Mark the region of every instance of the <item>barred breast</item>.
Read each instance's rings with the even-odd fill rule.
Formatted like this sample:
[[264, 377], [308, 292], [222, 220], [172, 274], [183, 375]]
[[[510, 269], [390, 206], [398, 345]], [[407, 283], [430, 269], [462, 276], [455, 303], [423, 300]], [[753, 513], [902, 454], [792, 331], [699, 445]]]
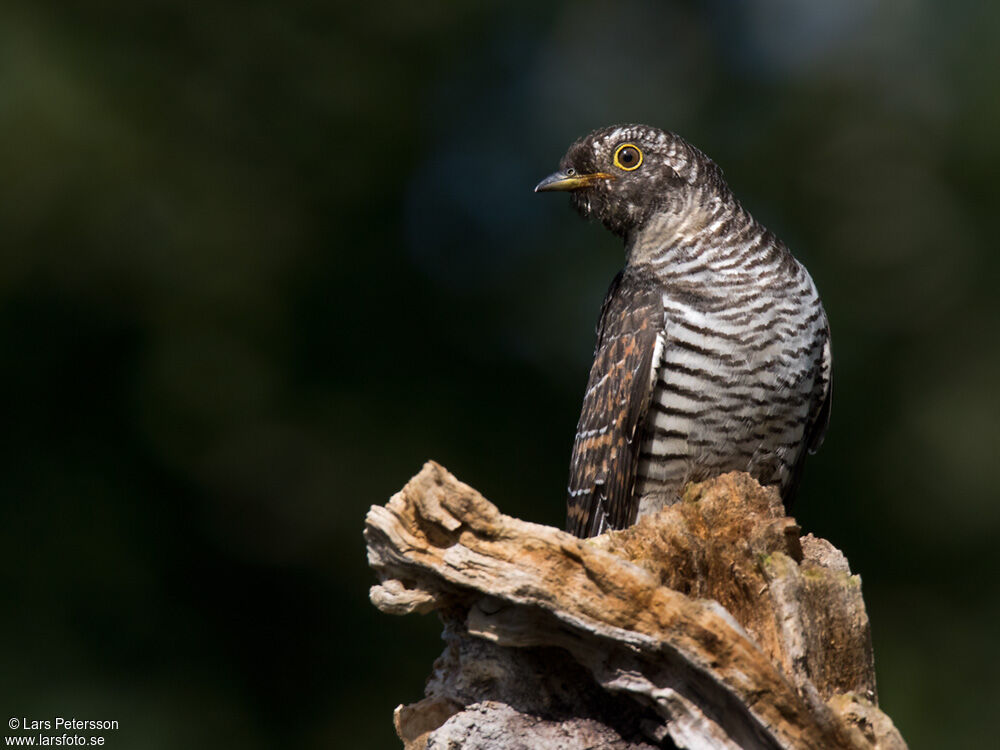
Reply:
[[538, 184], [538, 191], [567, 190], [582, 215], [596, 218], [625, 242], [626, 266], [612, 284], [602, 306], [595, 351], [573, 447], [567, 491], [567, 530], [584, 538], [631, 525], [639, 517], [677, 500], [685, 484], [735, 470], [746, 471], [765, 485], [777, 487], [787, 508], [792, 502], [806, 455], [821, 444], [830, 413], [832, 372], [827, 320], [811, 277], [783, 243], [743, 208], [713, 161], [675, 134], [641, 125], [624, 125], [598, 130], [571, 146], [557, 171]]
[[645, 515], [676, 501], [685, 484], [735, 470], [747, 471], [765, 485], [776, 485], [788, 506], [797, 483], [798, 467], [807, 448], [810, 416], [815, 414], [829, 377], [829, 349], [826, 319], [815, 288], [805, 269], [789, 256], [785, 273], [768, 279], [742, 279], [728, 286], [716, 280], [713, 290], [664, 282], [662, 295], [665, 326], [665, 345], [656, 367], [656, 383], [642, 441], [636, 479], [637, 516]]

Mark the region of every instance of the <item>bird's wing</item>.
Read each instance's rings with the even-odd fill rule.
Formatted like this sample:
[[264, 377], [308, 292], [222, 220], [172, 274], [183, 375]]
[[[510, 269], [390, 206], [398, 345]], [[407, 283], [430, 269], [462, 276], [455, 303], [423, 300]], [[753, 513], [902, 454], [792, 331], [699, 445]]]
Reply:
[[633, 492], [645, 420], [651, 402], [664, 341], [662, 296], [653, 286], [633, 277], [625, 280], [621, 273], [612, 284], [604, 303], [598, 328], [598, 340], [576, 435], [571, 462], [567, 506], [567, 531], [581, 537], [594, 536], [609, 528], [624, 528], [633, 522], [637, 509]]
[[815, 453], [822, 444], [829, 424], [832, 401], [832, 357], [829, 326], [828, 324], [825, 330], [825, 337], [817, 387], [817, 396], [807, 427], [805, 436], [809, 453]]
[[783, 504], [787, 511], [791, 510], [801, 479], [803, 469], [807, 455], [816, 453], [822, 444], [829, 424], [832, 401], [832, 356], [828, 323], [822, 334], [822, 354], [818, 364], [818, 372], [813, 392], [813, 398], [803, 437], [805, 449], [801, 451], [792, 470], [791, 478], [786, 489], [782, 493]]

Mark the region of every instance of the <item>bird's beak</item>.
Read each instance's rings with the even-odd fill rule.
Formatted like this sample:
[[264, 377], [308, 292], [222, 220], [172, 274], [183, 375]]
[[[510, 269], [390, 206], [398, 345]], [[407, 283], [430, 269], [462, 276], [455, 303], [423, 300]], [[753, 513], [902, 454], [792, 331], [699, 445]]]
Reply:
[[544, 179], [535, 187], [534, 192], [559, 191], [571, 191], [591, 186], [600, 180], [614, 180], [614, 175], [602, 172], [586, 174], [576, 174], [570, 175], [563, 171], [557, 171]]

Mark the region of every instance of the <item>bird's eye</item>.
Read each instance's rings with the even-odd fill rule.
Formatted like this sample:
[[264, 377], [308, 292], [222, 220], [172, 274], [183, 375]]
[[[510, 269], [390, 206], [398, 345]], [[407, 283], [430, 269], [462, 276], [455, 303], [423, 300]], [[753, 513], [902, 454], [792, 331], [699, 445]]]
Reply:
[[576, 170], [571, 167], [566, 170], [565, 174], [568, 176], [575, 176], [576, 174]]
[[641, 164], [643, 160], [643, 156], [641, 150], [633, 144], [627, 143], [619, 146], [615, 151], [613, 161], [615, 166], [626, 171], [631, 171], [637, 169]]

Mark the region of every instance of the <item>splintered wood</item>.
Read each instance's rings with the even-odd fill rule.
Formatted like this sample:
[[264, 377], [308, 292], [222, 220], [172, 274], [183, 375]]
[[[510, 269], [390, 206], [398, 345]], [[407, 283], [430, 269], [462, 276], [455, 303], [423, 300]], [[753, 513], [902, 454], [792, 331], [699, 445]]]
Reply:
[[369, 563], [381, 582], [371, 588], [371, 602], [391, 615], [438, 610], [444, 624], [445, 651], [435, 663], [423, 699], [397, 709], [394, 724], [407, 750], [443, 748], [835, 748], [906, 748], [890, 719], [878, 709], [870, 633], [858, 576], [852, 575], [845, 557], [828, 542], [801, 533], [774, 492], [762, 488], [746, 474], [732, 473], [688, 488], [682, 501], [630, 528], [587, 540], [501, 514], [494, 505], [431, 461], [387, 505], [371, 507], [365, 527]]

